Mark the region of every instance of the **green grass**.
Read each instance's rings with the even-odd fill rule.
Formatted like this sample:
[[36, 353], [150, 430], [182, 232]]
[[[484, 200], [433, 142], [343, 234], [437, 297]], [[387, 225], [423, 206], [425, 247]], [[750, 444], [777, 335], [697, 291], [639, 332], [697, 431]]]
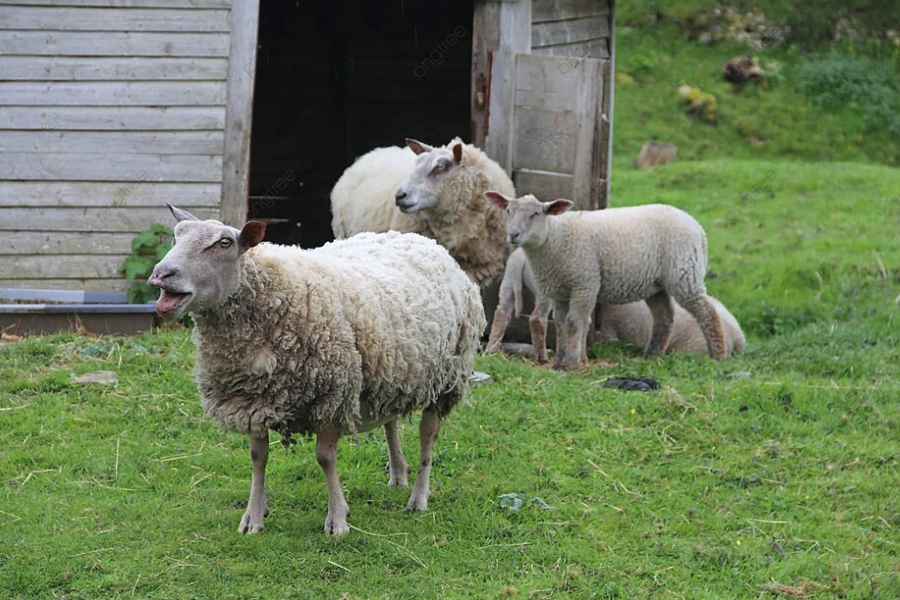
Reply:
[[[613, 181], [616, 204], [666, 201], [694, 213], [709, 232], [712, 276], [709, 289], [729, 306], [750, 334], [746, 355], [721, 362], [680, 355], [645, 361], [636, 348], [609, 344], [592, 347], [593, 366], [579, 374], [562, 374], [501, 356], [479, 357], [477, 367], [495, 377], [452, 414], [437, 445], [430, 511], [412, 516], [402, 512], [408, 492], [386, 487], [386, 447], [381, 435], [366, 434], [342, 444], [339, 465], [355, 529], [339, 540], [323, 535], [326, 488], [309, 440], [302, 440], [293, 453], [274, 448], [267, 479], [272, 512], [261, 535], [244, 537], [235, 532], [249, 491], [249, 459], [246, 438], [221, 432], [203, 417], [191, 375], [193, 349], [186, 331], [161, 331], [131, 338], [37, 337], [0, 348], [0, 598], [308, 599], [317, 598], [776, 598], [761, 586], [780, 584], [805, 588], [811, 598], [900, 598], [900, 470], [897, 295], [900, 290], [900, 172], [874, 165], [718, 160], [677, 163], [648, 173], [620, 168]], [[601, 383], [611, 375], [650, 375], [661, 382], [663, 391], [644, 393], [605, 390]], [[104, 369], [119, 374], [115, 386], [72, 384], [71, 375]], [[405, 423], [402, 436], [411, 462], [417, 457], [416, 427]]]

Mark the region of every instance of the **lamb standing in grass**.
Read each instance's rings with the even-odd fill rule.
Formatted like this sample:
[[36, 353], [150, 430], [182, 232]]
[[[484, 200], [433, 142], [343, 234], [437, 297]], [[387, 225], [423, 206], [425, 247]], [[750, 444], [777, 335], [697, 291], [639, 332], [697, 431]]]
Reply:
[[666, 352], [672, 328], [673, 308], [670, 296], [696, 318], [705, 337], [709, 354], [718, 359], [726, 355], [722, 324], [706, 293], [704, 280], [707, 262], [707, 242], [703, 229], [690, 215], [669, 205], [652, 205], [591, 211], [569, 211], [574, 203], [563, 199], [541, 203], [532, 194], [516, 200], [489, 191], [488, 200], [508, 213], [507, 241], [514, 246], [523, 248], [533, 270], [538, 291], [553, 303], [557, 324], [557, 368], [574, 369], [580, 368], [585, 352], [585, 338], [596, 302], [619, 304], [645, 299], [653, 316], [654, 326], [644, 354], [655, 355]]
[[149, 283], [163, 290], [156, 306], [161, 315], [172, 320], [189, 311], [195, 322], [193, 337], [197, 350], [196, 376], [206, 414], [226, 429], [250, 435], [252, 470], [251, 495], [238, 531], [251, 534], [262, 530], [267, 507], [264, 491], [269, 429], [277, 431], [289, 440], [291, 434], [316, 435], [316, 457], [325, 474], [329, 498], [325, 532], [336, 535], [348, 532], [348, 506], [341, 491], [336, 468], [337, 443], [341, 435], [385, 426], [390, 458], [390, 485], [406, 486], [408, 469], [401, 450], [395, 422], [398, 417], [423, 409], [420, 427], [421, 455], [417, 477], [406, 510], [414, 511], [427, 509], [432, 451], [440, 422], [464, 396], [484, 318], [479, 291], [444, 249], [422, 236], [411, 234], [364, 234], [312, 250], [261, 243], [266, 226], [250, 220], [240, 231], [212, 220], [200, 221], [182, 210], [171, 208], [179, 222], [175, 228], [176, 244], [155, 268]]
[[[533, 347], [538, 364], [547, 362], [546, 334], [547, 317], [550, 310], [549, 303], [539, 295], [534, 278], [523, 249], [519, 248], [509, 256], [500, 287], [498, 307], [495, 312], [486, 352], [499, 352], [504, 334], [512, 317], [521, 315], [523, 308], [523, 289], [527, 288], [535, 298], [535, 309], [529, 319]], [[597, 337], [597, 341], [621, 341], [640, 346], [646, 346], [651, 336], [653, 319], [646, 302], [640, 301], [622, 305], [606, 304], [601, 306]], [[705, 338], [696, 320], [676, 302], [674, 307], [672, 332], [668, 348], [670, 352], [704, 354], [708, 352]], [[746, 339], [737, 320], [720, 301], [713, 297], [708, 296], [721, 320], [728, 354], [742, 353]]]
[[364, 155], [346, 170], [333, 188], [331, 196], [333, 232], [337, 238], [345, 238], [363, 231], [381, 232], [391, 230], [420, 233], [435, 240], [447, 249], [469, 276], [483, 287], [500, 277], [509, 251], [504, 241], [507, 214], [486, 204], [482, 197], [488, 189], [514, 196], [513, 184], [503, 169], [479, 149], [456, 138], [444, 147], [432, 147], [414, 140], [407, 140], [408, 148], [379, 148]]

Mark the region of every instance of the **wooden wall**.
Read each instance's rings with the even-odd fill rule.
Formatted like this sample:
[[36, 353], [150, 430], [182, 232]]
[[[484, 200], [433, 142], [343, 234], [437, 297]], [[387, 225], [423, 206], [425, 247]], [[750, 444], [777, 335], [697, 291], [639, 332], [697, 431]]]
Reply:
[[121, 289], [127, 286], [118, 271], [134, 235], [153, 222], [173, 224], [164, 204], [170, 201], [203, 217], [219, 217], [230, 42], [230, 0], [0, 0], [0, 287]]
[[611, 55], [611, 11], [610, 2], [606, 0], [532, 0], [532, 22], [531, 33], [533, 54], [587, 58], [609, 59]]

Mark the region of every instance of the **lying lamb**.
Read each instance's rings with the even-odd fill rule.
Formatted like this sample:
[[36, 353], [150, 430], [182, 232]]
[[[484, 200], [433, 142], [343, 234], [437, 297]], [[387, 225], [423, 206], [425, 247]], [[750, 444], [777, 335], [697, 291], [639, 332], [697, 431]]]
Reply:
[[707, 244], [704, 230], [690, 215], [669, 205], [652, 205], [591, 211], [569, 211], [574, 203], [563, 199], [541, 203], [532, 194], [515, 200], [490, 191], [487, 200], [509, 213], [507, 240], [514, 247], [522, 247], [534, 272], [536, 285], [541, 295], [552, 301], [558, 325], [556, 368], [577, 369], [583, 361], [587, 329], [596, 302], [621, 304], [641, 300], [646, 301], [653, 316], [653, 330], [645, 350], [646, 355], [665, 354], [670, 338], [674, 311], [670, 296], [696, 318], [705, 337], [709, 354], [720, 359], [727, 353], [720, 319], [706, 293], [704, 281], [707, 261]]
[[343, 173], [331, 192], [332, 226], [336, 238], [345, 238], [363, 231], [381, 232], [391, 230], [420, 233], [435, 240], [447, 249], [469, 276], [481, 286], [488, 285], [502, 274], [508, 250], [503, 240], [506, 227], [506, 214], [485, 204], [483, 194], [490, 189], [514, 196], [513, 184], [503, 169], [479, 149], [456, 138], [444, 147], [433, 147], [411, 139], [407, 140], [408, 148], [378, 148], [362, 156]]
[[348, 532], [348, 509], [339, 484], [335, 461], [340, 436], [384, 425], [389, 448], [391, 485], [406, 486], [408, 469], [401, 450], [395, 422], [398, 417], [423, 409], [420, 427], [421, 456], [416, 480], [407, 507], [408, 512], [427, 509], [431, 458], [440, 422], [464, 396], [484, 318], [479, 291], [445, 250], [432, 241], [415, 234], [363, 234], [312, 250], [261, 243], [266, 225], [250, 220], [240, 231], [213, 220], [202, 221], [173, 206], [176, 244], [155, 268], [149, 283], [163, 290], [157, 304], [158, 313], [169, 320], [191, 312], [195, 325], [193, 337], [197, 350], [196, 376], [206, 414], [226, 429], [249, 434], [252, 465], [251, 495], [238, 530], [242, 533], [261, 532], [267, 511], [264, 482], [270, 428], [289, 440], [291, 434], [316, 435], [316, 457], [325, 474], [329, 495], [325, 532], [336, 535]]
[[[547, 362], [546, 337], [546, 320], [550, 307], [538, 294], [534, 278], [523, 249], [519, 248], [510, 255], [500, 287], [499, 303], [494, 316], [486, 352], [499, 352], [504, 333], [512, 317], [521, 315], [523, 307], [523, 287], [528, 289], [535, 297], [535, 310], [529, 318], [533, 346], [538, 363]], [[645, 347], [650, 339], [653, 319], [646, 302], [640, 301], [622, 305], [606, 304], [600, 307], [600, 323], [597, 329], [597, 341], [621, 341]], [[707, 352], [706, 341], [696, 320], [675, 302], [672, 331], [668, 351], [702, 354]], [[708, 296], [722, 321], [727, 353], [742, 353], [745, 343], [745, 338], [737, 320], [720, 301], [713, 297]]]

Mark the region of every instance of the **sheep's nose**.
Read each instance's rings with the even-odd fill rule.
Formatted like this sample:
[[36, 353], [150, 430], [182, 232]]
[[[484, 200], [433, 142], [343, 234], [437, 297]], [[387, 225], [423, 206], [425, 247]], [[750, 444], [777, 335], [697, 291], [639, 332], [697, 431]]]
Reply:
[[178, 268], [165, 266], [159, 264], [154, 267], [151, 277], [148, 282], [152, 285], [156, 285], [162, 282], [166, 279], [179, 275], [180, 271]]
[[507, 238], [508, 243], [513, 244], [518, 244], [521, 238], [521, 234], [518, 232], [510, 232], [512, 233], [508, 233]]
[[395, 199], [398, 203], [407, 197], [408, 195], [406, 192], [401, 189], [397, 191], [395, 195]]

